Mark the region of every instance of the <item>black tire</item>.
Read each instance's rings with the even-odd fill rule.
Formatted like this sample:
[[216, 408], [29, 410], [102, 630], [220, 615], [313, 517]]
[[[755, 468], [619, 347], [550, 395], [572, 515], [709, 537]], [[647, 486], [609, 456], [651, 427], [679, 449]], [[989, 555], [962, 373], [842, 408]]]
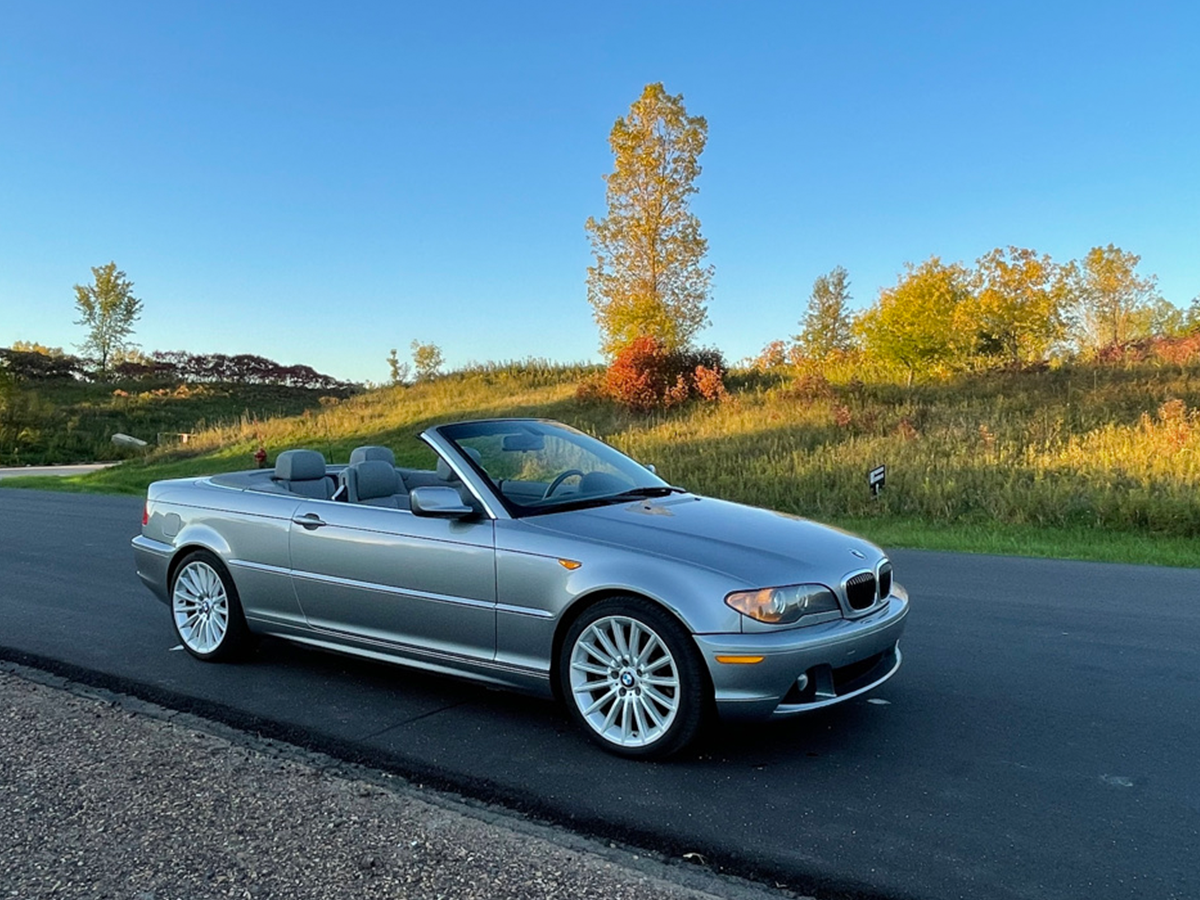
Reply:
[[562, 696], [573, 719], [594, 742], [615, 755], [640, 759], [661, 759], [677, 753], [691, 743], [701, 731], [709, 701], [709, 684], [700, 656], [689, 634], [672, 614], [650, 601], [632, 595], [605, 599], [585, 610], [569, 627], [559, 652], [558, 673]]
[[194, 657], [206, 661], [231, 661], [243, 655], [251, 643], [251, 636], [245, 620], [237, 589], [226, 567], [216, 555], [207, 550], [199, 549], [190, 552], [181, 559], [172, 576], [170, 587], [170, 608], [173, 627], [182, 646]]

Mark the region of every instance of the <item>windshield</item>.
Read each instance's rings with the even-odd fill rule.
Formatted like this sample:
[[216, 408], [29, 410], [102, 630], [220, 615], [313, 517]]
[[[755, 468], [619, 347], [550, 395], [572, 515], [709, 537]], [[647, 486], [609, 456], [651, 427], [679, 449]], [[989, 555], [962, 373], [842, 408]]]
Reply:
[[513, 515], [527, 515], [627, 500], [633, 497], [662, 495], [676, 490], [643, 466], [603, 442], [562, 424], [532, 420], [499, 420], [443, 426], [437, 430], [452, 442], [486, 477]]

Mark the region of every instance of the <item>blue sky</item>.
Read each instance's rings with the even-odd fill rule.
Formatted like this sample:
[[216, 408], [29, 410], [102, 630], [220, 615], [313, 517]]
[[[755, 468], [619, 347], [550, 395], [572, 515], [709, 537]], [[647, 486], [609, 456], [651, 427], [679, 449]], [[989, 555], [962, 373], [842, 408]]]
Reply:
[[695, 202], [716, 270], [708, 328], [700, 338], [736, 360], [796, 331], [814, 278], [838, 264], [849, 269], [856, 305], [867, 305], [910, 262], [931, 256], [970, 262], [994, 246], [1026, 245], [1065, 261], [1107, 242], [1140, 254], [1168, 300], [1186, 306], [1200, 285], [1200, 4], [1010, 3], [493, 3], [48, 3], [9, 4], [0, 16], [0, 347], [19, 339], [69, 347], [81, 341], [71, 285], [90, 280], [90, 268], [115, 259], [146, 305], [135, 335], [144, 348], [256, 353], [354, 380], [385, 380], [388, 349], [419, 339], [440, 344], [449, 364], [538, 356], [567, 361], [597, 358], [597, 332], [585, 299], [586, 217], [603, 215], [608, 131], [648, 82], [660, 81], [710, 124]]

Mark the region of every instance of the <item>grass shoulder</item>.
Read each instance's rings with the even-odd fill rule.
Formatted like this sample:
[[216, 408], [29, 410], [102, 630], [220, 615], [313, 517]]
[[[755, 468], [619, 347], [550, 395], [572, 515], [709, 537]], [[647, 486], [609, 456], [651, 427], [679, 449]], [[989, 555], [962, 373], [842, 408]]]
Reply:
[[1041, 526], [998, 523], [969, 525], [934, 523], [901, 519], [878, 518], [874, 519], [845, 519], [831, 523], [887, 547], [996, 555], [1079, 560], [1192, 568], [1200, 568], [1200, 544], [1193, 538], [1072, 526]]

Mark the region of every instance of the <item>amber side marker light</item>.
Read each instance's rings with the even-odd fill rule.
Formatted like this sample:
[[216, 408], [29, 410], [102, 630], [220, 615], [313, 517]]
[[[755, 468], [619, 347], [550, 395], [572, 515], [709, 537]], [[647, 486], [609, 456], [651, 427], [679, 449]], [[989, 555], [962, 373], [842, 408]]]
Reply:
[[558, 563], [567, 570], [575, 570], [581, 567], [582, 563], [578, 561], [567, 559], [563, 559], [559, 558]]
[[756, 664], [762, 662], [765, 657], [760, 655], [756, 656], [750, 655], [719, 655], [715, 657], [719, 663], [728, 664]]

